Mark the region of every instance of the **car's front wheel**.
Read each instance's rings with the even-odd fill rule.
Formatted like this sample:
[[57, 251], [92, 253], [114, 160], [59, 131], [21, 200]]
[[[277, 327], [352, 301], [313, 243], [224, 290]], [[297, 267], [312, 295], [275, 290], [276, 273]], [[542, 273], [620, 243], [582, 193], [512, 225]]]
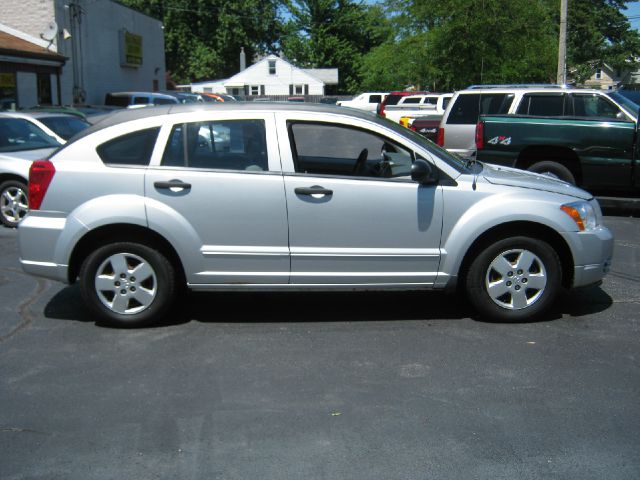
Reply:
[[466, 277], [466, 286], [469, 299], [483, 318], [490, 320], [512, 322], [523, 321], [535, 318], [548, 309], [555, 299], [561, 287], [562, 267], [556, 251], [546, 242], [528, 237], [516, 236], [498, 241], [486, 247], [472, 262]]
[[87, 257], [80, 269], [80, 286], [82, 297], [90, 309], [99, 316], [101, 320], [110, 325], [124, 327], [135, 327], [146, 326], [160, 319], [168, 312], [176, 296], [175, 271], [168, 259], [155, 249], [138, 243], [123, 242], [105, 245], [99, 248]]
[[28, 212], [28, 206], [27, 187], [25, 183], [17, 180], [9, 180], [0, 184], [0, 222], [6, 226], [11, 228], [15, 228]]

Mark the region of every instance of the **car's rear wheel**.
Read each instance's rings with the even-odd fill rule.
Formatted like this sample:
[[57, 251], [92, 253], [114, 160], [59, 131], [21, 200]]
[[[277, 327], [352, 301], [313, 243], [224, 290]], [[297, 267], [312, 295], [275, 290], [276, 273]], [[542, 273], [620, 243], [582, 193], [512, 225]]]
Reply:
[[138, 243], [123, 242], [105, 245], [99, 248], [87, 257], [80, 269], [80, 286], [82, 297], [90, 309], [99, 316], [102, 321], [112, 326], [129, 327], [137, 327], [150, 325], [164, 316], [170, 308], [176, 295], [174, 268], [164, 255], [152, 248]]
[[558, 256], [554, 249], [546, 242], [528, 237], [518, 236], [498, 241], [486, 247], [471, 264], [466, 277], [466, 288], [470, 300], [482, 317], [489, 320], [511, 322], [530, 320], [538, 316], [550, 307], [560, 290], [562, 277], [562, 267]]
[[15, 228], [28, 212], [28, 206], [27, 185], [22, 182], [15, 180], [9, 180], [0, 184], [0, 222], [6, 226], [11, 228]]
[[542, 161], [534, 164], [527, 170], [541, 174], [567, 182], [575, 185], [576, 183], [575, 177], [569, 169], [560, 163], [553, 161]]

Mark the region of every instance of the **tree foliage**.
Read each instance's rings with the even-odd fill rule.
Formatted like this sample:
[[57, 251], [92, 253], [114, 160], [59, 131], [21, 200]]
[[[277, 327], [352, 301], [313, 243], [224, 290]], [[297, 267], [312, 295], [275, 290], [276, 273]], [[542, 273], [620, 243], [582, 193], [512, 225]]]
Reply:
[[181, 83], [208, 79], [225, 78], [239, 72], [239, 53], [243, 46], [249, 60], [254, 54], [272, 51], [281, 32], [278, 17], [279, 0], [244, 0], [240, 1], [218, 0], [121, 0], [124, 4], [157, 18], [163, 22], [165, 35], [165, 47], [167, 68], [175, 80]]
[[368, 5], [350, 0], [295, 0], [286, 3], [290, 17], [284, 28], [285, 33], [280, 40], [281, 49], [285, 56], [298, 66], [309, 68], [339, 68], [340, 91], [356, 91], [362, 82], [362, 72], [361, 68], [363, 56], [373, 48], [381, 44], [391, 36], [392, 30], [380, 7], [376, 5]]
[[557, 55], [557, 34], [552, 21], [553, 14], [546, 0], [396, 0], [389, 4], [395, 16], [399, 40], [394, 41], [395, 48], [387, 45], [373, 52], [364, 63], [370, 64], [373, 57], [383, 55], [385, 50], [390, 62], [403, 54], [398, 48], [413, 45], [420, 49], [420, 54], [415, 56], [421, 65], [404, 66], [398, 63], [398, 68], [404, 70], [401, 79], [413, 78], [412, 84], [439, 90], [449, 90], [462, 88], [470, 84], [487, 83], [547, 82], [555, 76], [555, 59]]

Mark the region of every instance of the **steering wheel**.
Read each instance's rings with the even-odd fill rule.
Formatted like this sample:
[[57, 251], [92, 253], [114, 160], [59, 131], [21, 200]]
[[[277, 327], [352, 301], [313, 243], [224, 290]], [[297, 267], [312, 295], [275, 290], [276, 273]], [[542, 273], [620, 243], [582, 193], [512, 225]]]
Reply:
[[355, 175], [362, 174], [367, 160], [368, 155], [368, 151], [365, 147], [360, 153], [357, 159], [353, 170], [353, 174]]

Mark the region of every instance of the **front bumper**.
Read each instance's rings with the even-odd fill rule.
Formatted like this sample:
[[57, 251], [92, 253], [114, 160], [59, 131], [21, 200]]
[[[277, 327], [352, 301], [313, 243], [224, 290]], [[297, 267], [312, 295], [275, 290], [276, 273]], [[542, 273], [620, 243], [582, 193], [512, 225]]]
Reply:
[[601, 281], [608, 272], [612, 263], [614, 241], [612, 233], [606, 227], [602, 226], [592, 231], [576, 232], [565, 232], [564, 237], [572, 250], [574, 257], [574, 271], [572, 287], [581, 287], [596, 284]]

